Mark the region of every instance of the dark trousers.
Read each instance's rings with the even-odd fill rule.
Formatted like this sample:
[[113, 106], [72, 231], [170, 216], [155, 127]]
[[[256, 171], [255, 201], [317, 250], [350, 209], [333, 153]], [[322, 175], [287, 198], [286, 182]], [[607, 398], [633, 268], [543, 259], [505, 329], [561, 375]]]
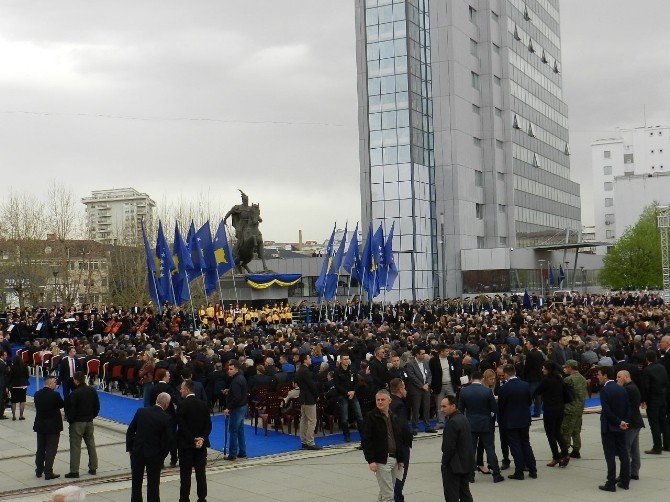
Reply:
[[396, 479], [394, 487], [394, 502], [404, 502], [403, 488], [407, 477], [408, 469], [410, 460], [411, 448], [407, 447], [404, 447], [404, 467], [402, 479]]
[[616, 482], [616, 457], [618, 456], [621, 464], [620, 471], [620, 481], [624, 486], [628, 486], [630, 479], [630, 462], [628, 450], [626, 446], [625, 432], [610, 432], [601, 434], [604, 453], [607, 466], [607, 484], [613, 486]]
[[469, 486], [469, 479], [472, 473], [453, 473], [449, 467], [442, 465], [441, 468], [443, 487], [445, 502], [472, 502], [473, 500]]
[[142, 488], [145, 468], [147, 475], [147, 502], [160, 502], [159, 489], [160, 477], [160, 473], [164, 458], [160, 455], [149, 457], [137, 454], [131, 454], [130, 458], [132, 478], [131, 502], [143, 502]]
[[647, 403], [647, 415], [652, 436], [653, 444], [653, 450], [660, 451], [665, 447], [670, 447], [670, 430], [666, 414], [666, 407], [665, 403]]
[[510, 453], [510, 449], [508, 440], [507, 431], [503, 428], [499, 426], [499, 432], [501, 449], [503, 458], [503, 462], [509, 464]]
[[514, 460], [515, 468], [515, 474], [523, 474], [524, 468], [528, 468], [529, 472], [533, 473], [537, 472], [536, 462], [529, 438], [529, 427], [506, 430], [510, 451]]
[[[473, 432], [471, 433], [473, 445], [473, 450], [477, 451], [480, 445], [486, 451], [488, 467], [494, 475], [500, 474], [500, 470], [494, 443], [494, 434], [491, 432]], [[477, 463], [477, 465], [483, 465], [483, 453], [482, 455], [482, 463]]]
[[206, 463], [207, 456], [207, 449], [204, 447], [198, 449], [194, 448], [179, 448], [180, 472], [180, 502], [189, 502], [191, 486], [191, 472], [194, 468], [195, 473], [198, 501], [204, 501], [207, 496]]
[[6, 398], [6, 391], [5, 387], [0, 387], [0, 415], [4, 415], [7, 401]]
[[65, 399], [71, 394], [74, 389], [73, 383], [72, 379], [68, 378], [62, 382], [62, 387], [63, 399]]
[[37, 446], [35, 462], [37, 473], [44, 473], [49, 475], [53, 474], [53, 466], [59, 442], [60, 433], [49, 434], [37, 433]]
[[561, 428], [563, 420], [563, 410], [558, 411], [545, 409], [543, 419], [544, 429], [552, 454], [554, 460], [567, 456], [567, 446], [563, 436], [561, 433]]
[[421, 419], [427, 427], [429, 426], [430, 402], [430, 392], [414, 389], [408, 395], [409, 400], [412, 408], [412, 428], [417, 429], [420, 411], [421, 411]]

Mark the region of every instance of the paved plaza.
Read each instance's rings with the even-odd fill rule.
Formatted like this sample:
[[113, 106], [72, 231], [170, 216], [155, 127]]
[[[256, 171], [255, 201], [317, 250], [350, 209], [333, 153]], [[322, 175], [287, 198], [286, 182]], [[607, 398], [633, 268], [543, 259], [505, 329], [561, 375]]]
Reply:
[[[361, 452], [348, 445], [326, 449], [320, 452], [297, 452], [280, 456], [231, 463], [217, 458], [220, 452], [210, 451], [211, 464], [208, 470], [209, 501], [315, 501], [375, 501], [377, 496], [376, 481], [363, 460]], [[501, 501], [574, 500], [590, 502], [632, 497], [646, 502], [667, 501], [670, 493], [670, 453], [659, 456], [643, 455], [640, 481], [631, 481], [631, 491], [612, 494], [598, 491], [597, 486], [605, 481], [605, 465], [599, 438], [599, 415], [590, 413], [584, 420], [582, 459], [572, 461], [566, 469], [544, 467], [550, 456], [541, 421], [534, 422], [530, 432], [539, 467], [539, 479], [520, 481], [507, 480], [503, 483], [493, 485], [490, 476], [478, 474], [472, 490], [475, 501]], [[34, 476], [34, 453], [35, 437], [32, 431], [33, 411], [32, 404], [28, 403], [26, 421], [0, 421], [0, 501], [40, 502], [50, 500], [50, 493], [58, 487], [67, 484], [64, 478], [47, 482]], [[76, 482], [83, 487], [89, 501], [121, 501], [130, 499], [129, 463], [125, 447], [125, 426], [106, 420], [96, 420], [96, 441], [98, 446], [99, 466], [97, 477], [86, 474], [87, 454], [83, 448], [81, 469], [82, 477]], [[443, 500], [439, 467], [441, 436], [422, 434], [413, 448], [405, 494], [407, 502], [423, 502]], [[166, 469], [161, 480], [161, 496], [164, 501], [178, 501], [179, 478], [177, 469]], [[61, 475], [68, 472], [68, 435], [63, 432], [54, 470]], [[649, 448], [651, 440], [649, 430], [645, 428], [641, 435], [641, 449]], [[192, 501], [197, 499], [193, 482]]]

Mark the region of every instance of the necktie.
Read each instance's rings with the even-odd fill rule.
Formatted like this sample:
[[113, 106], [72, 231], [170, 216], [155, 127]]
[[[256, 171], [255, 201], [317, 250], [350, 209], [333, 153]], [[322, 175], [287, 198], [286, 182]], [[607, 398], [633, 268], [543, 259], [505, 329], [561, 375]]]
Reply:
[[70, 358], [70, 369], [71, 375], [69, 376], [73, 377], [75, 372], [75, 367], [74, 358]]

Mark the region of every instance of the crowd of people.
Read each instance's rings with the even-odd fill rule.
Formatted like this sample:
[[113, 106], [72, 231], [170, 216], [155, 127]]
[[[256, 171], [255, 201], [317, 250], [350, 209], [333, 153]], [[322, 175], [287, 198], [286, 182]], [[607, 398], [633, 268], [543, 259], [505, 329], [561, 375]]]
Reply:
[[[183, 405], [193, 399], [203, 401], [207, 415], [219, 405], [227, 417], [230, 461], [247, 456], [243, 425], [250, 408], [269, 396], [298, 399], [301, 447], [315, 450], [314, 430], [325, 412], [335, 418], [348, 442], [353, 428], [360, 431], [364, 456], [380, 484], [380, 500], [402, 500], [402, 486], [407, 476], [413, 435], [444, 428], [442, 466], [446, 500], [465, 500], [476, 471], [490, 474], [495, 483], [505, 479], [500, 472], [514, 464], [513, 480], [537, 477], [537, 468], [528, 434], [531, 418], [541, 416], [552, 455], [549, 467], [565, 467], [580, 456], [581, 419], [587, 395], [600, 391], [603, 411], [603, 446], [608, 465], [607, 490], [626, 489], [639, 472], [640, 429], [645, 425], [635, 411], [645, 407], [653, 444], [645, 453], [658, 454], [670, 450], [668, 373], [670, 369], [670, 310], [657, 295], [644, 292], [604, 295], [567, 294], [560, 302], [549, 302], [512, 295], [373, 305], [348, 302], [321, 309], [313, 305], [268, 307], [257, 309], [203, 307], [195, 324], [187, 311], [136, 305], [131, 308], [83, 306], [79, 309], [18, 309], [0, 317], [0, 395], [9, 396], [21, 419], [28, 371], [21, 356], [7, 363], [12, 344], [20, 343], [28, 354], [61, 358], [54, 370], [58, 380], [46, 379], [45, 389], [61, 384], [66, 398], [63, 403], [70, 426], [71, 448], [79, 453], [83, 439], [89, 449], [89, 473], [97, 470], [92, 429], [87, 434], [90, 414], [76, 419], [74, 447], [72, 412], [67, 403], [93, 380], [105, 389], [117, 389], [142, 398], [148, 412], [139, 412], [129, 430], [128, 446], [133, 467], [133, 493], [142, 478], [134, 473], [145, 470], [152, 495], [157, 489], [157, 474], [169, 454], [171, 465], [180, 464], [183, 485], [190, 487], [191, 468], [195, 469], [199, 496], [207, 490], [202, 457], [209, 431], [205, 422], [192, 434], [190, 422], [177, 418]], [[160, 466], [150, 448], [139, 461], [143, 426], [172, 439], [158, 453]], [[37, 460], [36, 474], [54, 475], [44, 460], [53, 448], [35, 427], [44, 452]], [[172, 418], [169, 426], [151, 426], [159, 412]], [[618, 481], [613, 464], [616, 455], [623, 461]], [[502, 461], [498, 459], [494, 437], [497, 423]], [[70, 474], [78, 474], [79, 460], [71, 457]], [[87, 361], [100, 361], [92, 375]], [[266, 309], [271, 316], [251, 315]], [[185, 447], [199, 452], [182, 452]]]

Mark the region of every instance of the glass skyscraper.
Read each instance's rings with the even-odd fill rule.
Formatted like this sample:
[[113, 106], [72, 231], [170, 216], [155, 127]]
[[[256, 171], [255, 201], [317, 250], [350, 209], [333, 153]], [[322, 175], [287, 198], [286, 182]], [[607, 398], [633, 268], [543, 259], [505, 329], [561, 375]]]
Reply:
[[[579, 185], [570, 181], [567, 111], [562, 95], [558, 0], [477, 0], [356, 0], [357, 55], [362, 209], [364, 224], [383, 224], [387, 232], [395, 221], [394, 249], [400, 274], [391, 298], [419, 299], [463, 293], [466, 262], [482, 258], [471, 250], [534, 246], [563, 240], [567, 230], [580, 228]], [[505, 267], [491, 259], [491, 272]]]

